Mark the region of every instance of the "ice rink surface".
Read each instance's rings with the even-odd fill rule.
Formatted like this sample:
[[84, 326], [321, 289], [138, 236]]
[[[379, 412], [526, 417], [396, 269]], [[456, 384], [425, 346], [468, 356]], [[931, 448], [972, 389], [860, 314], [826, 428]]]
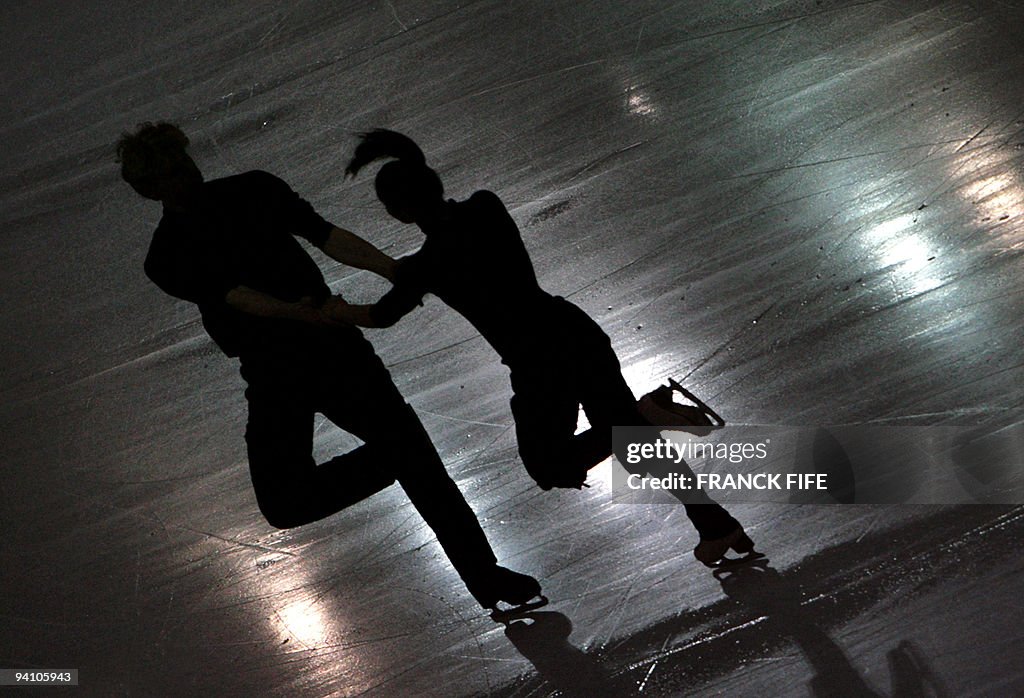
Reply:
[[[3, 351], [0, 469], [0, 668], [79, 668], [82, 696], [764, 695], [1023, 696], [1024, 506], [734, 506], [767, 561], [715, 576], [693, 560], [694, 534], [679, 506], [612, 503], [607, 463], [592, 474], [590, 490], [541, 492], [527, 476], [516, 454], [506, 368], [467, 323], [435, 299], [394, 328], [366, 333], [418, 412], [504, 563], [540, 577], [551, 604], [508, 630], [482, 614], [397, 486], [320, 523], [286, 531], [272, 530], [258, 512], [245, 466], [243, 381], [204, 333], [194, 306], [165, 297], [141, 272], [159, 209], [120, 182], [112, 146], [121, 132], [145, 120], [175, 120], [192, 136], [194, 157], [210, 178], [258, 168], [279, 174], [329, 218], [395, 255], [414, 251], [421, 237], [385, 216], [368, 175], [342, 179], [356, 131], [383, 125], [416, 138], [456, 199], [485, 187], [501, 195], [520, 227], [544, 287], [579, 304], [607, 330], [637, 393], [675, 375], [731, 422], [770, 424], [973, 425], [995, 430], [1021, 422], [1024, 210], [1024, 7], [997, 0], [630, 2], [49, 2], [4, 2], [0, 40], [5, 76], [0, 103]], [[353, 300], [372, 301], [387, 285], [319, 256], [331, 287]], [[318, 426], [316, 454], [321, 460], [356, 443], [326, 421]]]

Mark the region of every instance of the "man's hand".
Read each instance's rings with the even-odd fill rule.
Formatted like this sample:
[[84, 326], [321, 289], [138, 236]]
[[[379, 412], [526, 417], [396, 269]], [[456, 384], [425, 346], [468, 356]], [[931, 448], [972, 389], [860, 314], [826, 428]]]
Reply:
[[351, 310], [353, 307], [339, 295], [329, 297], [321, 306], [320, 309], [325, 316], [338, 323], [349, 324], [353, 324], [351, 318]]
[[345, 308], [349, 307], [350, 305], [341, 295], [332, 295], [324, 301], [321, 307], [326, 313], [330, 314], [336, 310], [343, 312]]
[[303, 298], [296, 302], [283, 301], [267, 294], [244, 286], [240, 286], [229, 291], [225, 298], [226, 302], [235, 309], [249, 314], [264, 317], [291, 320], [321, 327], [340, 327], [345, 325], [344, 321], [337, 320], [323, 310], [323, 307], [315, 304], [312, 298]]
[[296, 305], [295, 313], [293, 319], [309, 324], [322, 327], [334, 327], [351, 326], [351, 324], [334, 318], [327, 308], [327, 304], [336, 297], [341, 303], [345, 303], [339, 296], [330, 298], [324, 304], [318, 305], [309, 297], [302, 298]]

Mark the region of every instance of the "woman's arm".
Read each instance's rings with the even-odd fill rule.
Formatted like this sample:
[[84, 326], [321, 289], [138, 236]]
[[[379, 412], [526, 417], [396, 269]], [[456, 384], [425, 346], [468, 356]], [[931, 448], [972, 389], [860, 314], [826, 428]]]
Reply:
[[339, 296], [332, 297], [324, 303], [323, 310], [332, 320], [368, 328], [384, 328], [393, 326], [400, 319], [422, 303], [423, 293], [396, 285], [374, 305], [351, 305]]

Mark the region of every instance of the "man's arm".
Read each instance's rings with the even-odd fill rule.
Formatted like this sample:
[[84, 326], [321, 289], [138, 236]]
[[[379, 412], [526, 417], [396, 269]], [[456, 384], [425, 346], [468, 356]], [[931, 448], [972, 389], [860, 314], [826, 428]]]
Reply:
[[393, 282], [395, 274], [396, 261], [382, 252], [370, 243], [351, 232], [335, 226], [330, 231], [325, 242], [321, 247], [322, 251], [334, 259], [349, 266], [370, 271]]
[[237, 286], [229, 291], [224, 298], [227, 304], [241, 312], [262, 317], [292, 320], [318, 326], [328, 326], [335, 327], [340, 326], [344, 323], [328, 315], [324, 311], [308, 302], [286, 302], [265, 293], [243, 286]]
[[373, 313], [374, 305], [353, 305], [349, 304], [339, 297], [333, 297], [324, 304], [324, 312], [337, 322], [350, 324], [366, 328], [377, 328], [391, 325], [381, 325], [379, 320], [375, 318]]
[[258, 187], [257, 191], [273, 203], [271, 209], [278, 223], [282, 228], [302, 237], [334, 259], [349, 266], [370, 271], [391, 280], [394, 276], [394, 260], [363, 239], [351, 232], [333, 225], [318, 214], [310, 204], [296, 193], [289, 185], [279, 178], [266, 172], [256, 171], [249, 175]]
[[323, 312], [329, 317], [339, 323], [355, 325], [368, 328], [384, 328], [393, 326], [396, 322], [422, 303], [422, 293], [400, 287], [394, 287], [373, 305], [350, 305], [339, 296], [332, 297], [324, 303]]

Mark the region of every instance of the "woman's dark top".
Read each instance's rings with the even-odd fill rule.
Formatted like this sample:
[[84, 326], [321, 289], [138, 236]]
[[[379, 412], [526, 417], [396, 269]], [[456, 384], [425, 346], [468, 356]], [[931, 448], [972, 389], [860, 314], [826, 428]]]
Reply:
[[390, 326], [421, 303], [425, 293], [432, 293], [465, 317], [493, 347], [510, 368], [538, 360], [538, 352], [550, 352], [551, 332], [562, 326], [569, 317], [583, 313], [563, 299], [551, 295], [540, 288], [530, 259], [515, 223], [498, 197], [490, 191], [479, 191], [463, 202], [447, 201], [442, 217], [435, 224], [423, 227], [427, 239], [419, 251], [401, 260], [394, 286], [371, 310], [371, 317], [379, 326]]

